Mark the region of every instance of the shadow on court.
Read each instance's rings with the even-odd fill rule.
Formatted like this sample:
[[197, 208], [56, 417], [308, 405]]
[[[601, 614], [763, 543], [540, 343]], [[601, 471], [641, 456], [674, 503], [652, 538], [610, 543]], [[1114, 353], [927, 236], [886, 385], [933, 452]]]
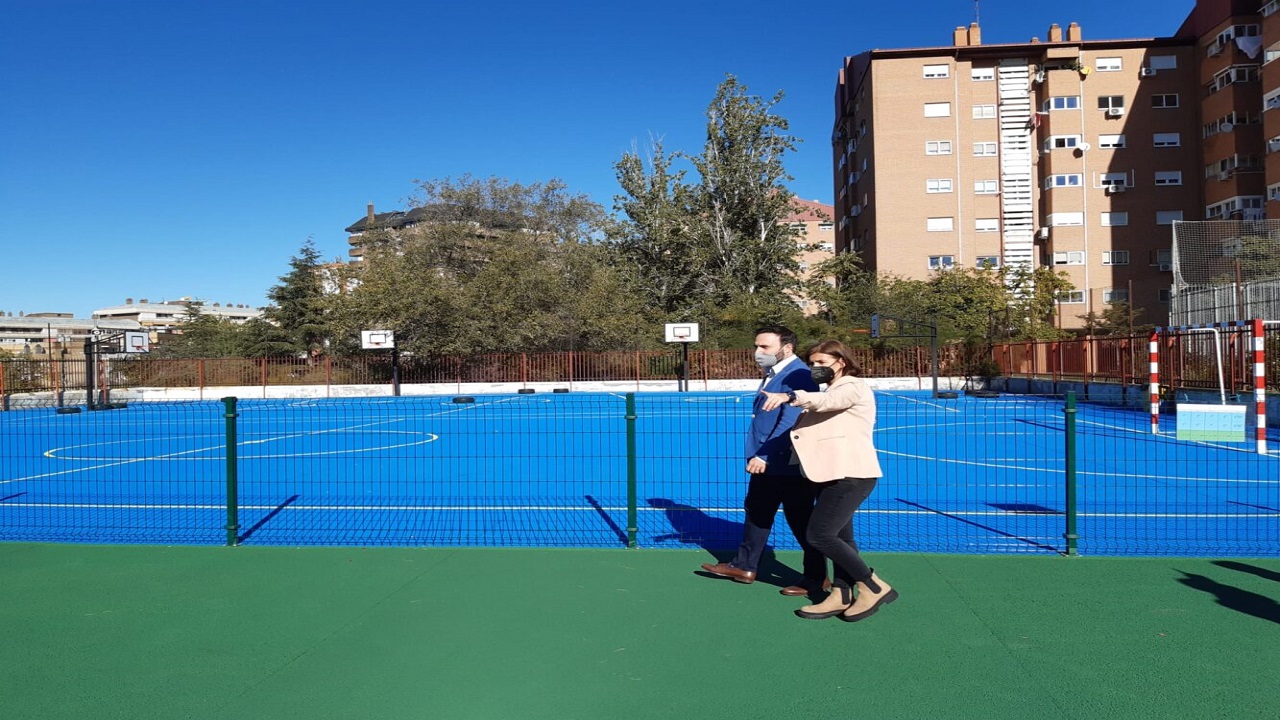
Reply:
[[[1061, 548], [1043, 544], [1030, 539], [1015, 535], [991, 526], [974, 521], [940, 510], [901, 498], [895, 498], [896, 501], [917, 509], [923, 510], [951, 520], [973, 526], [995, 534], [1027, 544], [1035, 548], [1055, 553], [1062, 553]], [[1045, 507], [1049, 514], [1057, 514], [1057, 512]], [[1038, 512], [1032, 514], [1046, 514]]]
[[1269, 597], [1219, 582], [1205, 576], [1178, 570], [1185, 576], [1177, 581], [1193, 589], [1212, 594], [1216, 596], [1218, 604], [1226, 608], [1280, 625], [1280, 603]]
[[1213, 565], [1227, 569], [1248, 573], [1271, 581], [1280, 582], [1280, 572], [1278, 572], [1250, 564], [1237, 561], [1225, 560], [1213, 561]]
[[300, 495], [294, 494], [278, 505], [260, 519], [254, 524], [237, 537], [238, 541], [242, 543], [246, 541], [287, 507], [299, 499]]
[[[733, 560], [742, 537], [742, 524], [709, 515], [697, 508], [664, 498], [650, 498], [645, 501], [649, 506], [663, 511], [673, 532], [653, 537], [655, 543], [675, 541], [687, 544], [695, 544], [713, 556], [716, 562], [728, 562]], [[757, 581], [779, 587], [794, 585], [802, 579], [802, 574], [779, 561], [776, 556], [774, 545], [766, 545], [757, 570]], [[774, 532], [790, 532], [781, 522], [774, 525]], [[698, 569], [695, 574], [704, 577], [722, 579]]]

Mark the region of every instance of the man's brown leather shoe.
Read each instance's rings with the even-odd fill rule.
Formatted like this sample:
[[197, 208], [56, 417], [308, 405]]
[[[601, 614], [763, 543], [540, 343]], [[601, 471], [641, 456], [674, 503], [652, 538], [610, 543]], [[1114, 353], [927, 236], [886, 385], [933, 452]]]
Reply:
[[[786, 587], [780, 590], [780, 594], [787, 596], [805, 596], [817, 589], [805, 581], [800, 584]], [[821, 584], [821, 590], [828, 593], [831, 589], [831, 581], [828, 579], [824, 579]]]
[[702, 564], [701, 566], [704, 571], [717, 576], [727, 578], [743, 584], [750, 584], [754, 582], [756, 578], [756, 573], [751, 571], [746, 571], [735, 567], [728, 563], [718, 563], [716, 564]]

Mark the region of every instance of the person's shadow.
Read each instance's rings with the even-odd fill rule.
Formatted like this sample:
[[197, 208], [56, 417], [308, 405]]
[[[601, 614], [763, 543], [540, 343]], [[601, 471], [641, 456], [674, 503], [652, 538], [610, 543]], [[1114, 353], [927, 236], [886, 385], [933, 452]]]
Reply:
[[1236, 561], [1226, 560], [1221, 561], [1213, 561], [1213, 565], [1227, 569], [1248, 573], [1269, 580], [1280, 582], [1280, 572], [1275, 571], [1255, 565]]
[[1205, 576], [1179, 571], [1185, 576], [1177, 581], [1188, 587], [1216, 595], [1218, 604], [1224, 607], [1265, 620], [1280, 624], [1280, 604], [1268, 597], [1218, 582]]
[[[663, 511], [673, 532], [653, 537], [655, 543], [676, 542], [684, 544], [696, 544], [714, 557], [715, 562], [729, 562], [734, 558], [742, 537], [742, 524], [709, 515], [694, 507], [663, 498], [650, 498], [645, 501], [652, 507]], [[803, 578], [801, 573], [783, 564], [777, 559], [772, 545], [767, 545], [762, 555], [757, 572], [757, 582], [783, 587], [798, 584]], [[704, 577], [722, 579], [717, 576], [697, 569], [694, 574]]]

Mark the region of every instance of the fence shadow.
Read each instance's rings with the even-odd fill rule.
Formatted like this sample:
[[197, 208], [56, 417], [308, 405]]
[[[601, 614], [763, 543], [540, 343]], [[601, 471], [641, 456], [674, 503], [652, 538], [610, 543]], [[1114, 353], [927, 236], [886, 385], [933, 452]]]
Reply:
[[616, 535], [623, 546], [627, 546], [628, 540], [627, 533], [609, 516], [597, 499], [590, 495], [584, 495], [584, 499], [591, 505], [596, 512], [612, 531]]
[[256, 532], [288, 506], [300, 498], [296, 493], [278, 505], [254, 524], [237, 537], [237, 541], [242, 543], [249, 539]]
[[895, 498], [895, 500], [906, 505], [922, 510], [1005, 537], [1022, 542], [1039, 549], [1059, 554], [1063, 552], [1062, 548], [1046, 545], [1031, 539], [1023, 537], [943, 511], [901, 498]]

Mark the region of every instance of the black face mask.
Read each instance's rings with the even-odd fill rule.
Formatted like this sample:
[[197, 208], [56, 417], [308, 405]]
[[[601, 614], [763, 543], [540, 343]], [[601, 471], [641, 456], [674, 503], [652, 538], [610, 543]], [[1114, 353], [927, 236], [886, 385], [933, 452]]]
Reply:
[[824, 366], [811, 367], [811, 376], [814, 382], [818, 384], [830, 384], [835, 378], [835, 373], [832, 368]]

